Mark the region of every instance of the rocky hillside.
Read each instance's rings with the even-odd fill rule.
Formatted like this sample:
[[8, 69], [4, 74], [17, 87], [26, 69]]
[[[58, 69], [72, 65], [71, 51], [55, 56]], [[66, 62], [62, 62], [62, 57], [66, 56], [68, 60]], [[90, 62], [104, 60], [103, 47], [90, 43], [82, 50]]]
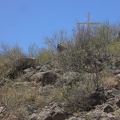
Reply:
[[96, 77], [95, 73], [90, 73], [86, 72], [84, 76], [78, 72], [70, 71], [65, 71], [62, 69], [54, 67], [52, 64], [53, 61], [43, 65], [38, 64], [35, 59], [25, 58], [21, 58], [10, 64], [10, 66], [1, 77], [0, 88], [0, 119], [3, 120], [120, 120], [120, 66], [117, 66], [113, 69], [106, 70], [108, 72], [102, 71], [100, 74], [100, 80], [101, 82], [99, 87], [95, 87], [93, 82]]
[[28, 54], [23, 53], [21, 49], [17, 46], [18, 47], [9, 48], [4, 45], [0, 46], [0, 120], [120, 120], [120, 35], [117, 33], [120, 29], [118, 25], [110, 25], [106, 23], [99, 26], [90, 28], [90, 32], [83, 26], [78, 26], [73, 30], [73, 34], [71, 38], [66, 36], [65, 32], [54, 33], [52, 37], [47, 37], [46, 43], [48, 43], [48, 47], [45, 49], [40, 49], [35, 46], [30, 46]]

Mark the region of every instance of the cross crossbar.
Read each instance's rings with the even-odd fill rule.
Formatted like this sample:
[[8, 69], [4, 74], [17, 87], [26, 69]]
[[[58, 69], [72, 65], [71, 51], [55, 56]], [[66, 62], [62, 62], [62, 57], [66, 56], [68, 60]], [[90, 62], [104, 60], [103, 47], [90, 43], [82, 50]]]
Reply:
[[90, 12], [88, 12], [88, 15], [87, 22], [80, 22], [76, 24], [79, 25], [87, 25], [87, 30], [89, 31], [90, 30], [90, 26], [93, 25], [99, 25], [101, 23], [95, 22], [90, 22]]

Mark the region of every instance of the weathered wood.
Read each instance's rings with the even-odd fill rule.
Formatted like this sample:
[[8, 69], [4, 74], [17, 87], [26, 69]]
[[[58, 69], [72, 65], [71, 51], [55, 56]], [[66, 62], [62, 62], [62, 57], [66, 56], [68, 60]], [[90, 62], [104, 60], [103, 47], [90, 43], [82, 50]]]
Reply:
[[96, 22], [90, 22], [90, 12], [88, 12], [88, 15], [87, 22], [81, 22], [77, 23], [78, 26], [83, 25], [87, 25], [87, 30], [89, 33], [90, 30], [90, 26], [93, 25], [100, 25], [100, 23]]

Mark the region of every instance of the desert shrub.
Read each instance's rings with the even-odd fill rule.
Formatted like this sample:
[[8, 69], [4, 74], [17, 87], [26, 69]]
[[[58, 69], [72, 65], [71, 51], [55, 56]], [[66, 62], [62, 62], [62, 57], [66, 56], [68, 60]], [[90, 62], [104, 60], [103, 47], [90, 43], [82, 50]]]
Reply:
[[28, 46], [28, 57], [32, 58], [36, 58], [39, 54], [40, 53], [40, 49], [39, 46], [34, 43]]
[[[90, 31], [87, 31], [85, 27], [77, 27], [74, 32], [73, 37], [72, 39], [68, 41], [67, 45], [67, 49], [59, 54], [59, 62], [62, 67], [65, 71], [75, 71], [79, 72], [81, 76], [85, 76], [81, 79], [80, 77], [78, 81], [83, 81], [81, 82], [73, 85], [60, 88], [55, 91], [54, 96], [57, 100], [64, 103], [64, 105], [65, 109], [71, 112], [87, 110], [91, 109], [93, 106], [89, 103], [92, 102], [87, 99], [90, 94], [96, 89], [97, 90], [103, 86], [104, 88], [104, 83], [106, 79], [105, 79], [108, 68], [113, 65], [112, 63], [120, 58], [119, 55], [120, 47], [118, 41], [116, 41], [118, 29], [116, 26], [106, 23], [99, 26], [100, 27], [90, 28]], [[90, 79], [87, 78], [91, 76], [93, 77]], [[91, 91], [91, 87], [93, 88]]]
[[[97, 82], [99, 82], [100, 83], [96, 83], [96, 79], [96, 74], [83, 74], [83, 77], [82, 75], [77, 78], [79, 80], [75, 80], [73, 83], [69, 84], [65, 84], [62, 86], [58, 85], [60, 86], [54, 89], [53, 95], [54, 101], [58, 102], [58, 103], [62, 104], [65, 110], [71, 113], [78, 113], [84, 111], [88, 111], [94, 109], [96, 105], [104, 103], [106, 100], [106, 98], [104, 92], [104, 84], [105, 80], [107, 80], [108, 76], [106, 79], [104, 73], [101, 73], [99, 76], [100, 79]], [[96, 88], [96, 84], [100, 86], [99, 87], [97, 86]]]
[[76, 47], [72, 45], [69, 45], [69, 48], [61, 53], [60, 54], [58, 60], [59, 58], [59, 62], [63, 69], [66, 70], [72, 70], [78, 72], [82, 71], [84, 66], [84, 60], [86, 56], [86, 52], [79, 47], [79, 48]]
[[[67, 62], [68, 66], [70, 65], [73, 69], [73, 65], [77, 70], [77, 67], [80, 66], [80, 67], [86, 65], [86, 63], [84, 63], [86, 59], [86, 57], [89, 58], [93, 57], [94, 58], [95, 58], [104, 65], [108, 66], [110, 64], [112, 55], [116, 56], [120, 53], [118, 53], [119, 49], [120, 48], [118, 42], [117, 44], [115, 40], [116, 38], [118, 33], [118, 29], [119, 29], [116, 25], [112, 25], [107, 22], [106, 22], [97, 27], [91, 27], [89, 31], [83, 26], [77, 26], [77, 28], [75, 28], [72, 40], [69, 41], [70, 45], [68, 44], [69, 46], [67, 51], [63, 54], [62, 55], [62, 60], [60, 61], [64, 62], [65, 60], [65, 65]], [[67, 61], [67, 57], [68, 59], [68, 64]], [[76, 61], [77, 60], [79, 61]]]
[[30, 58], [34, 58], [38, 61], [36, 62], [41, 64], [39, 65], [42, 65], [50, 62], [55, 59], [55, 53], [53, 51], [52, 52], [50, 48], [41, 48], [34, 43], [35, 44], [30, 45], [28, 48], [28, 55]]
[[73, 70], [79, 72], [83, 72], [83, 71], [96, 73], [97, 74], [99, 72], [112, 67], [114, 61], [119, 61], [118, 59], [120, 58], [119, 56], [120, 46], [118, 41], [115, 40], [118, 39], [118, 31], [119, 27], [115, 25], [112, 25], [107, 22], [106, 22], [97, 27], [91, 27], [89, 31], [83, 26], [77, 26], [74, 31], [73, 36], [66, 44], [67, 44], [67, 49], [64, 51], [60, 53], [58, 53], [59, 55], [59, 62], [63, 69], [68, 70]]
[[75, 85], [65, 86], [61, 88], [57, 88], [55, 91], [53, 96], [54, 100], [63, 105], [64, 109], [69, 112], [71, 113], [72, 112], [88, 111], [91, 109], [92, 109], [93, 106], [90, 106], [92, 105], [88, 103], [90, 102], [88, 98], [87, 98], [89, 94], [93, 91], [94, 87], [90, 90], [91, 89], [86, 88], [86, 86], [82, 84], [83, 85], [78, 84], [78, 85], [73, 84]]
[[14, 60], [18, 59], [19, 58], [26, 56], [25, 55], [21, 48], [17, 45], [16, 45], [9, 47], [11, 46], [4, 43], [1, 43], [0, 48], [1, 52], [0, 50], [1, 56], [3, 59], [7, 59], [11, 61]]
[[65, 109], [70, 112], [76, 112], [85, 110], [89, 110], [91, 106], [90, 107], [88, 103], [90, 102], [87, 100], [87, 97], [88, 93], [82, 89], [78, 87], [74, 86], [73, 85], [71, 89], [71, 87], [67, 87], [62, 89], [62, 96], [64, 99], [63, 98], [64, 103], [63, 101]]
[[[112, 41], [107, 45], [109, 46], [107, 46], [111, 54], [111, 60], [112, 66], [117, 66], [115, 65], [119, 60], [120, 62], [120, 42], [116, 41], [116, 40]], [[118, 67], [119, 67], [119, 66], [118, 65]]]
[[45, 37], [45, 42], [51, 52], [56, 52], [57, 50], [57, 45], [61, 42], [66, 42], [68, 40], [68, 36], [66, 31], [64, 30], [59, 30], [58, 32], [54, 32], [50, 37]]
[[8, 63], [8, 62], [1, 60], [0, 59], [1, 64], [0, 65], [0, 76], [1, 76], [7, 71], [8, 67], [6, 63]]
[[59, 43], [66, 43], [68, 39], [68, 36], [66, 31], [64, 30], [59, 30], [58, 32], [54, 32], [50, 37], [45, 37], [45, 42], [47, 46], [47, 48], [43, 50], [46, 51], [47, 51], [49, 55], [47, 56], [50, 56], [51, 59], [47, 58], [52, 61], [53, 61], [53, 65], [55, 62], [55, 67], [57, 67], [61, 65], [57, 62], [59, 62], [58, 58], [59, 60], [58, 55], [59, 57], [58, 52], [58, 51], [57, 47]]
[[[90, 99], [90, 95], [96, 91], [98, 89], [103, 87], [104, 81], [104, 79], [105, 81], [104, 76], [105, 78], [104, 73], [103, 73], [99, 75], [99, 79], [97, 82], [96, 78], [96, 74], [81, 73], [79, 77], [75, 79], [72, 80], [73, 82], [69, 84], [64, 84], [61, 86], [60, 84], [59, 87], [55, 88], [54, 92], [53, 93], [53, 97], [55, 101], [61, 104], [63, 104], [64, 107], [66, 111], [71, 112], [75, 112], [88, 111], [94, 108], [95, 103], [96, 104], [94, 100]], [[98, 84], [99, 86], [99, 87], [97, 86]]]
[[56, 59], [56, 53], [51, 52], [49, 49], [44, 49], [44, 48], [40, 50], [39, 54], [36, 58], [39, 63], [43, 65], [44, 64], [50, 63], [51, 61], [55, 61]]
[[[120, 58], [118, 56], [120, 55], [119, 52], [120, 48], [118, 43], [116, 41], [117, 36], [118, 32], [118, 27], [115, 26], [117, 25], [112, 25], [108, 23], [104, 23], [97, 27], [91, 27], [89, 31], [83, 26], [77, 26], [77, 28], [75, 28], [73, 35], [73, 37], [66, 42], [67, 47], [68, 48], [63, 51], [59, 53], [58, 54], [58, 60], [60, 67], [62, 67], [64, 71], [74, 71], [78, 72], [83, 75], [87, 74], [86, 73], [90, 74], [89, 73], [95, 74], [93, 85], [97, 87], [95, 88], [99, 88], [101, 85], [101, 75], [102, 71], [106, 71], [113, 66], [113, 62]], [[87, 83], [83, 84], [86, 85], [86, 84]]]
[[18, 85], [16, 83], [15, 85], [13, 81], [9, 82], [11, 83], [6, 83], [4, 86], [0, 87], [0, 106], [4, 106], [5, 108], [5, 112], [4, 110], [5, 117], [10, 116], [8, 115], [12, 114], [16, 116], [20, 118], [18, 119], [28, 119], [28, 115], [32, 113], [39, 108], [41, 108], [45, 106], [48, 102], [48, 100], [49, 96], [42, 95], [37, 92], [38, 89], [33, 87], [34, 86], [30, 84], [26, 85], [22, 84], [22, 83]]
[[4, 43], [1, 43], [0, 48], [0, 74], [2, 77], [2, 74], [6, 72], [8, 68], [9, 69], [11, 66], [10, 67], [11, 63], [17, 59], [24, 57], [25, 57], [25, 55], [21, 48], [17, 45], [15, 45], [11, 47], [8, 45]]

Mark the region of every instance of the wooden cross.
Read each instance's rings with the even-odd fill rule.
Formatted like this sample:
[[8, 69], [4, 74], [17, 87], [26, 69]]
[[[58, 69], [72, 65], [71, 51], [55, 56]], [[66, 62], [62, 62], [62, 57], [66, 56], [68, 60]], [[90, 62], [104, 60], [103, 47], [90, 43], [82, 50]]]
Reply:
[[83, 25], [87, 25], [87, 30], [89, 33], [90, 29], [90, 25], [99, 25], [101, 23], [94, 22], [90, 22], [90, 12], [88, 12], [88, 15], [87, 22], [81, 22], [78, 23], [77, 22], [78, 26]]

